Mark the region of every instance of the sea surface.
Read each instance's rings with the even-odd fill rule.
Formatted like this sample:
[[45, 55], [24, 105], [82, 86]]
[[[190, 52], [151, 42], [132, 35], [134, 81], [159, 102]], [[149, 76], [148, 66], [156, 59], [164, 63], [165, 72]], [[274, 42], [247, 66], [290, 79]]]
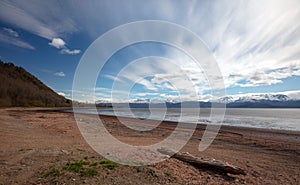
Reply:
[[[211, 109], [207, 108], [201, 108], [199, 114], [199, 110], [195, 112], [195, 109], [185, 109], [181, 112], [181, 108], [172, 108], [165, 111], [157, 108], [153, 109], [139, 108], [124, 109], [120, 108], [116, 109], [110, 108], [98, 108], [96, 112], [94, 109], [87, 109], [86, 108], [82, 109], [71, 110], [69, 111], [87, 114], [94, 114], [107, 115], [138, 118], [143, 119], [163, 120], [187, 122], [192, 123], [211, 124], [248, 127], [261, 128], [273, 129], [288, 130], [293, 130], [300, 131], [300, 109], [288, 109], [250, 108], [227, 108], [225, 112], [224, 119], [216, 122], [210, 121]], [[221, 117], [223, 115], [216, 115]]]

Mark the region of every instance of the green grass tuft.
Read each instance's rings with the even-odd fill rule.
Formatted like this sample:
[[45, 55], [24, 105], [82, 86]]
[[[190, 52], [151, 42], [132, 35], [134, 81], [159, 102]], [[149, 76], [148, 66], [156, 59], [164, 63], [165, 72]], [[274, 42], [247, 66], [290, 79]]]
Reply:
[[60, 176], [61, 174], [61, 173], [58, 169], [54, 168], [51, 168], [51, 169], [45, 172], [44, 174], [46, 177], [51, 175], [56, 176]]
[[88, 169], [84, 169], [80, 171], [80, 176], [93, 176], [98, 175], [98, 171], [96, 169], [92, 168], [86, 168]]
[[99, 164], [96, 162], [92, 162], [94, 163], [90, 163], [89, 166], [97, 166]]
[[83, 165], [89, 165], [89, 162], [85, 161], [78, 161], [80, 162], [68, 163], [67, 163], [65, 168], [63, 168], [70, 171], [79, 172], [80, 172], [80, 171], [83, 167]]
[[113, 162], [105, 160], [98, 163], [100, 164], [105, 168], [112, 170], [117, 166], [117, 164]]

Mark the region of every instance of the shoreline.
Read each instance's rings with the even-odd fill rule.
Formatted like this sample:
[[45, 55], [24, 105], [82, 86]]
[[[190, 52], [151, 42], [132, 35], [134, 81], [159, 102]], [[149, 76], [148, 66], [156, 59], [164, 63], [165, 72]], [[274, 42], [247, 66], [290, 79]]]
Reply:
[[[269, 127], [257, 126], [245, 125], [247, 124], [241, 125], [235, 125], [223, 123], [224, 124], [219, 125], [215, 124], [210, 124], [213, 126], [219, 126], [231, 128], [234, 127], [244, 129], [255, 129], [268, 131], [281, 132], [291, 132], [300, 133], [300, 130], [298, 130], [295, 128], [286, 129], [282, 129], [278, 127]], [[90, 113], [77, 113], [77, 114], [96, 115], [106, 116], [110, 116], [114, 117], [114, 115], [106, 115]], [[203, 123], [196, 123], [183, 121], [180, 123], [191, 124], [203, 125], [207, 125], [209, 124]], [[154, 121], [158, 121], [160, 120], [141, 118], [131, 118], [134, 119], [149, 120]], [[177, 121], [169, 120], [163, 120], [164, 122], [177, 123], [178, 123]], [[243, 111], [247, 109], [251, 110], [260, 109], [258, 108], [242, 108], [244, 109]], [[67, 110], [71, 110], [70, 112], [70, 113], [74, 113], [72, 111], [73, 108], [67, 108], [69, 109], [64, 109]], [[69, 112], [67, 111], [63, 111], [65, 110], [63, 109], [61, 109], [57, 111], [65, 112]], [[117, 117], [126, 118], [130, 118], [132, 117], [119, 116]], [[239, 108], [228, 108], [229, 110], [232, 109], [241, 109]], [[273, 110], [268, 108], [267, 110]], [[275, 108], [274, 110], [280, 110]], [[300, 110], [298, 108], [294, 110]], [[103, 106], [102, 108], [104, 108]], [[89, 109], [88, 107], [87, 109]], [[243, 116], [242, 114], [241, 116]], [[269, 115], [268, 117], [270, 117]]]
[[[300, 131], [296, 130], [281, 129], [254, 127], [240, 126], [236, 126], [223, 124], [221, 125], [212, 125], [215, 126], [220, 126], [220, 130], [224, 129], [225, 130], [236, 130], [234, 131], [248, 130], [252, 132], [269, 132], [281, 134], [291, 134], [300, 135]], [[109, 115], [94, 114], [82, 113], [78, 113], [76, 114], [87, 115], [94, 115], [92, 116], [98, 115], [102, 117], [115, 118], [119, 117], [124, 119], [141, 120], [146, 120], [151, 122], [160, 121], [158, 120], [149, 119], [139, 118], [135, 118], [119, 116]], [[209, 124], [199, 123], [195, 123], [183, 122], [181, 123], [188, 124], [197, 124], [197, 129], [205, 129], [205, 127]], [[178, 124], [178, 121], [164, 120], [160, 122], [162, 123], [160, 124], [166, 124], [174, 126]], [[61, 112], [64, 113], [69, 113], [73, 114], [73, 112], [68, 112], [63, 110], [69, 110], [73, 108], [70, 108], [66, 109], [62, 108], [63, 109], [51, 110], [51, 109], [47, 111]]]

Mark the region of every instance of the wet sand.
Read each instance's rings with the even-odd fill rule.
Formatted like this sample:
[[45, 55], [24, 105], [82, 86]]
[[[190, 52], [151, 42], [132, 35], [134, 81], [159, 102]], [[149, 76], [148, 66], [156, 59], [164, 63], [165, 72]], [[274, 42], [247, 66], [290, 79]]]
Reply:
[[[58, 109], [18, 108], [0, 109], [0, 137], [1, 141], [0, 148], [0, 184], [118, 184], [298, 184], [300, 180], [300, 132], [223, 126], [218, 135], [209, 148], [199, 153], [198, 148], [205, 125], [199, 125], [192, 138], [180, 152], [187, 152], [198, 157], [221, 160], [245, 169], [247, 175], [233, 175], [202, 168], [197, 168], [188, 164], [172, 158], [157, 164], [149, 166], [135, 167], [116, 165], [114, 169], [109, 169], [98, 163], [106, 160], [91, 149], [79, 132], [73, 114], [54, 111]], [[173, 122], [164, 122], [151, 132], [133, 131], [120, 123], [116, 117], [110, 116], [100, 116], [106, 127], [115, 137], [124, 142], [135, 145], [144, 145], [159, 142], [169, 135], [177, 125]], [[85, 160], [87, 163], [81, 170], [94, 168], [98, 175], [85, 175], [79, 171], [73, 171], [67, 168], [68, 164]], [[152, 120], [145, 120], [125, 118], [129, 121], [141, 124], [151, 124]], [[93, 115], [83, 115], [88, 119]]]

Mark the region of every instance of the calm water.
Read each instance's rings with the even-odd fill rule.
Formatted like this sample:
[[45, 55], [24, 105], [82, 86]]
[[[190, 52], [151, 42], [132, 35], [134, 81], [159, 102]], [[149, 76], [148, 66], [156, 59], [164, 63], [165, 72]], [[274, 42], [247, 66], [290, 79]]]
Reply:
[[90, 114], [113, 115], [128, 117], [132, 117], [146, 119], [178, 121], [194, 123], [216, 124], [220, 124], [234, 126], [252, 127], [259, 128], [279, 129], [286, 130], [296, 130], [300, 131], [300, 109], [245, 109], [247, 108], [239, 109], [234, 109], [230, 108], [226, 109], [226, 113], [223, 122], [213, 122], [209, 121], [210, 113], [210, 109], [202, 108], [200, 109], [200, 113], [195, 113], [195, 109], [185, 109], [184, 113], [180, 117], [180, 109], [175, 108], [173, 109], [168, 109], [167, 113], [165, 113], [160, 109], [152, 109], [151, 112], [147, 109], [131, 109], [131, 112], [126, 111], [126, 109], [118, 109], [115, 111], [111, 108], [102, 108], [97, 110], [97, 112], [90, 109], [79, 109], [75, 112]]

